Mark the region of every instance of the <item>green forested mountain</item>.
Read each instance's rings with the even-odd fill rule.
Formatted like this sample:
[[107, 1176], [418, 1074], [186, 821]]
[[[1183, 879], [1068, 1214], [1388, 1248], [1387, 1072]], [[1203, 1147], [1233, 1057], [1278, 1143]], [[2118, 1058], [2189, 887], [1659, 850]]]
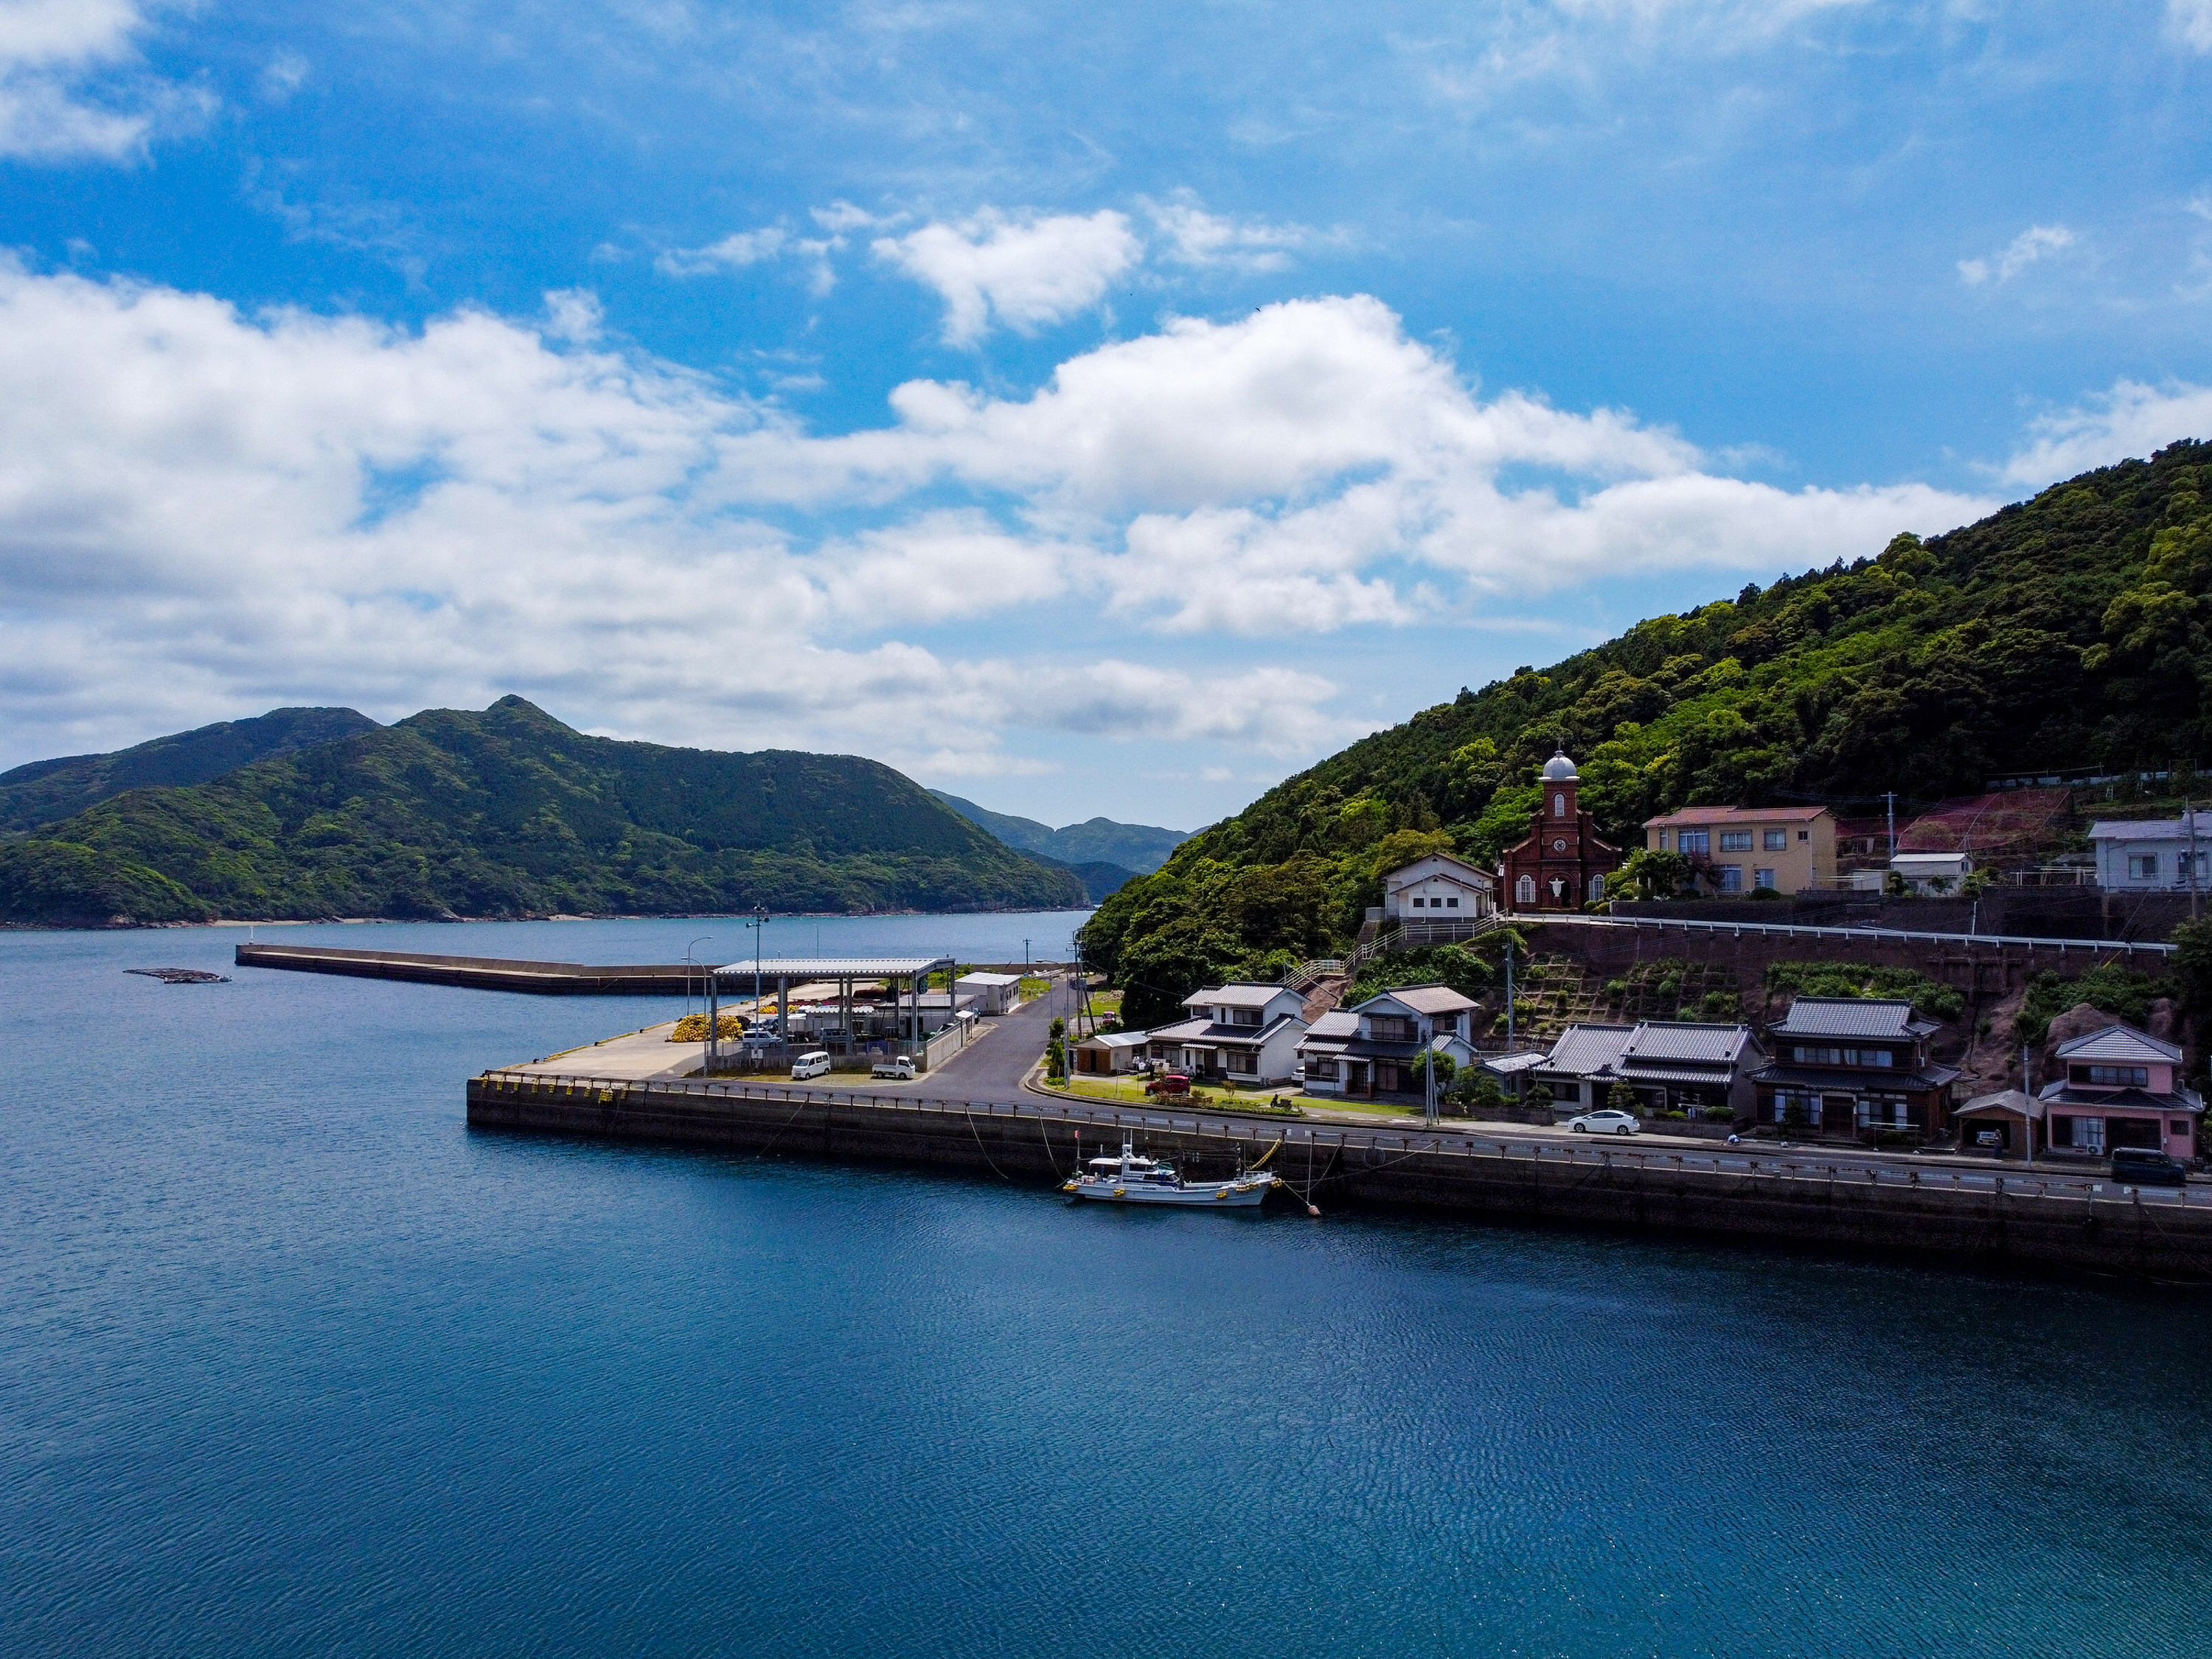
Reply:
[[1152, 826], [1123, 823], [1101, 817], [1056, 830], [1035, 819], [995, 812], [941, 790], [931, 790], [935, 798], [1016, 848], [1072, 866], [1110, 865], [1136, 874], [1155, 871], [1186, 836], [1183, 832]]
[[245, 764], [376, 728], [377, 722], [349, 708], [299, 708], [277, 709], [256, 718], [216, 724], [157, 738], [118, 751], [39, 761], [0, 774], [0, 833], [27, 831], [78, 812], [131, 788], [207, 783]]
[[1428, 848], [1450, 848], [1486, 864], [1528, 830], [1536, 768], [1563, 742], [1581, 766], [1582, 800], [1612, 840], [1635, 846], [1646, 817], [1689, 804], [1766, 805], [1788, 795], [1939, 797], [1976, 791], [1994, 773], [2212, 759], [2212, 444], [2185, 443], [2057, 485], [1978, 523], [1926, 541], [1899, 535], [1879, 556], [1812, 571], [1675, 616], [1660, 617], [1542, 671], [1529, 666], [1358, 742], [1182, 845], [1158, 872], [1115, 893], [1083, 932], [1094, 964], [1178, 997], [1209, 976], [1342, 945], [1379, 892], [1379, 872]]
[[721, 753], [586, 737], [514, 696], [480, 713], [442, 709], [243, 768], [209, 784], [129, 791], [0, 848], [0, 921], [53, 922], [246, 918], [502, 916], [565, 913], [679, 914], [696, 911], [1072, 908], [1084, 902], [1081, 881], [1006, 847], [892, 769], [866, 759], [790, 752]]

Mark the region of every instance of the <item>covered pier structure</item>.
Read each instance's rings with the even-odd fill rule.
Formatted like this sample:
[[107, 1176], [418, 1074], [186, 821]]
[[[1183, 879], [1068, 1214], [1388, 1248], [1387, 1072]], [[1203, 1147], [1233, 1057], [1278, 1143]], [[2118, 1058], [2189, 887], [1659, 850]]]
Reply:
[[[921, 1024], [925, 1012], [933, 1012], [936, 1000], [927, 993], [929, 979], [942, 971], [948, 988], [943, 1003], [947, 1024], [957, 1016], [951, 986], [958, 969], [954, 957], [776, 957], [737, 962], [714, 969], [709, 985], [708, 1069], [711, 1071], [720, 1056], [718, 1017], [720, 1000], [750, 994], [757, 1013], [771, 984], [776, 998], [775, 1034], [786, 1048], [798, 1040], [833, 1053], [849, 1053], [864, 1045], [855, 1026], [854, 989], [858, 983], [881, 984], [890, 997], [898, 1036], [919, 1044], [924, 1035]], [[835, 984], [839, 1019], [832, 1033], [808, 1033], [795, 1038], [791, 1027], [790, 993], [793, 986]]]

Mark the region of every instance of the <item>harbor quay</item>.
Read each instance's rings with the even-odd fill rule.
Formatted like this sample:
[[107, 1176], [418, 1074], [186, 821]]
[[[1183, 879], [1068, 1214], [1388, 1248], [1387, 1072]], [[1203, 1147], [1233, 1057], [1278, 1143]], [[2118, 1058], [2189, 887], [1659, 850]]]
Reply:
[[2148, 1190], [2071, 1173], [1915, 1164], [1908, 1160], [1834, 1155], [1818, 1148], [1607, 1146], [1484, 1132], [1484, 1127], [1358, 1126], [1209, 1110], [1132, 1109], [1043, 1097], [992, 1100], [674, 1077], [626, 1078], [537, 1068], [489, 1071], [466, 1082], [466, 1119], [471, 1128], [714, 1147], [739, 1153], [933, 1166], [1047, 1189], [1127, 1138], [1194, 1176], [1220, 1176], [1257, 1165], [1278, 1174], [1291, 1194], [1313, 1206], [1420, 1209], [1482, 1218], [1692, 1234], [1936, 1260], [1980, 1267], [2080, 1271], [2176, 1284], [2212, 1285], [2212, 1189]]

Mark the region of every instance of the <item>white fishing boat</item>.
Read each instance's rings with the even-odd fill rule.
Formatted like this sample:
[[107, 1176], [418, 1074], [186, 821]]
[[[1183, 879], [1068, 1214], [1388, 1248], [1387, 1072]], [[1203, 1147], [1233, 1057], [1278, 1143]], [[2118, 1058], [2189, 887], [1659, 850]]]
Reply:
[[1079, 1198], [1117, 1203], [1221, 1207], [1258, 1206], [1279, 1178], [1270, 1171], [1250, 1170], [1223, 1182], [1185, 1182], [1170, 1164], [1135, 1154], [1126, 1138], [1120, 1155], [1091, 1158], [1081, 1174], [1064, 1183], [1063, 1191]]

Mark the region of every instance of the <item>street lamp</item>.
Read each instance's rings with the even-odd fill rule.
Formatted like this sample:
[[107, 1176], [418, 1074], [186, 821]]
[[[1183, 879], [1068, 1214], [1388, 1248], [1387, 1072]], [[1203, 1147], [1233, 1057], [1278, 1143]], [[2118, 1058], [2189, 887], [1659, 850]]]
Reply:
[[[742, 924], [754, 932], [756, 939], [756, 969], [753, 1005], [753, 1018], [757, 1024], [761, 1018], [763, 942], [765, 927], [770, 919], [764, 909], [757, 912], [755, 917]], [[781, 1023], [779, 1013], [779, 1028]]]

